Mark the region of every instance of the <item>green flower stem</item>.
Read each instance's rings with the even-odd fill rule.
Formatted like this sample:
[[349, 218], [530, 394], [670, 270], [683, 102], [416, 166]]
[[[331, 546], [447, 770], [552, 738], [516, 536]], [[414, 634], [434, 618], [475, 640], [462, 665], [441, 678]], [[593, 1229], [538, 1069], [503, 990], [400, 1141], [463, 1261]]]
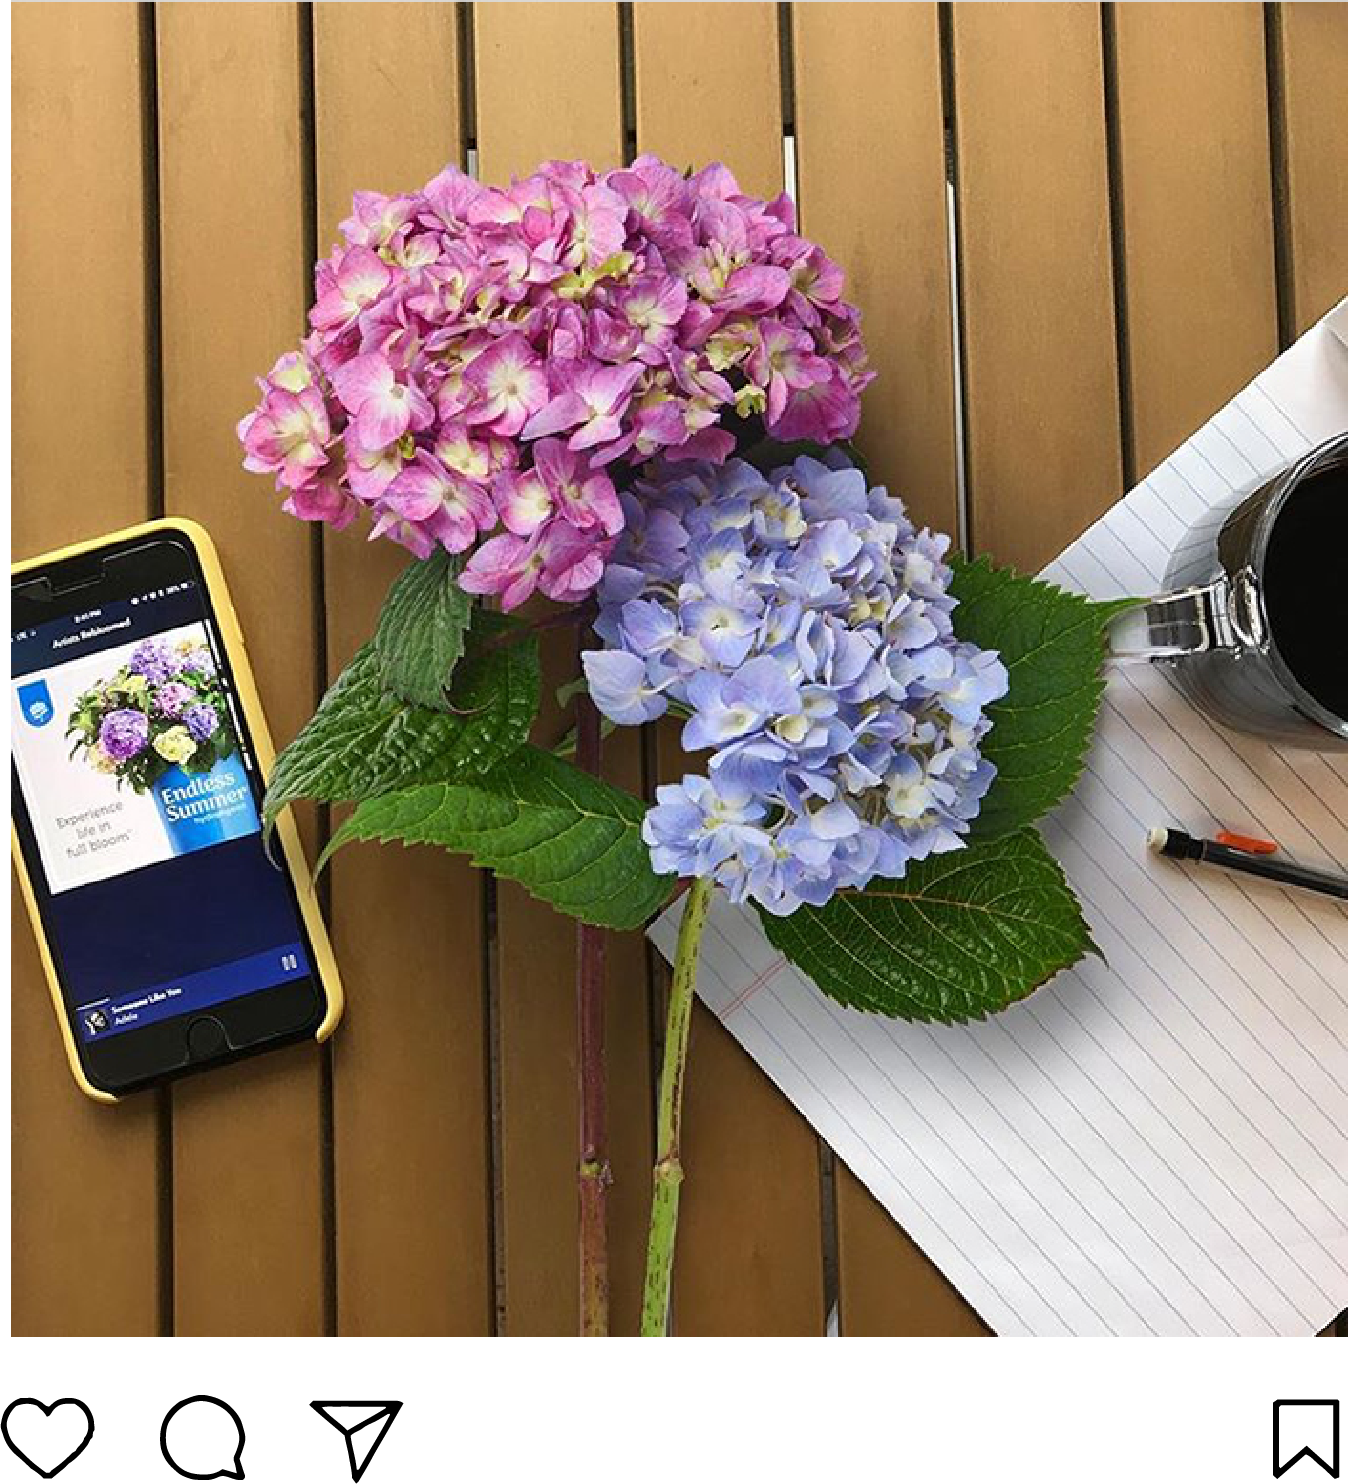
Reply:
[[658, 1160], [654, 1172], [654, 1184], [641, 1321], [641, 1336], [656, 1337], [666, 1335], [682, 1172], [680, 1157], [680, 1129], [688, 1047], [700, 945], [709, 913], [712, 887], [709, 878], [697, 878], [690, 888], [680, 928], [668, 1007], [658, 1114]]

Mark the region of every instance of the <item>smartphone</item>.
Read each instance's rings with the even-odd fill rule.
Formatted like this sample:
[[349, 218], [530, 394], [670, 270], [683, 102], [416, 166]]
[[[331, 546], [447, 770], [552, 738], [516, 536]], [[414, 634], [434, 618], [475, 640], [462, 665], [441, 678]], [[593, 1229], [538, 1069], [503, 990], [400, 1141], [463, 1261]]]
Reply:
[[168, 518], [16, 565], [12, 570], [11, 717], [13, 851], [73, 1074], [85, 1093], [101, 1101], [300, 1040], [327, 1038], [341, 1017], [342, 992], [304, 856], [288, 812], [268, 842], [261, 830], [261, 804], [272, 751], [243, 642], [214, 547], [201, 526]]

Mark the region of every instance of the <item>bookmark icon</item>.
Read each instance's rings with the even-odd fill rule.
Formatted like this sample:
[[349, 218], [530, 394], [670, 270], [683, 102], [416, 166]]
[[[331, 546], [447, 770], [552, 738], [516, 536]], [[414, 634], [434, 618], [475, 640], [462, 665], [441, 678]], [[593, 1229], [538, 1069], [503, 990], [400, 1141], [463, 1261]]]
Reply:
[[312, 1401], [311, 1408], [343, 1434], [345, 1441], [353, 1484], [359, 1483], [403, 1405], [402, 1401]]
[[1316, 1465], [1331, 1478], [1338, 1479], [1340, 1475], [1339, 1401], [1332, 1399], [1316, 1400], [1282, 1399], [1273, 1403], [1273, 1478], [1280, 1478], [1302, 1461]]

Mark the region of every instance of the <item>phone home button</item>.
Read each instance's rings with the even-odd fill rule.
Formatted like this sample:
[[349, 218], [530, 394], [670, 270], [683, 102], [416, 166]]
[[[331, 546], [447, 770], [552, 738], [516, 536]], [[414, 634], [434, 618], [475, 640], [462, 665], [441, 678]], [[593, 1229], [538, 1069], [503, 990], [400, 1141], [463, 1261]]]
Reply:
[[224, 1027], [218, 1019], [210, 1016], [203, 1016], [192, 1021], [187, 1028], [187, 1041], [189, 1054], [192, 1060], [201, 1060], [217, 1055], [227, 1048], [228, 1042]]

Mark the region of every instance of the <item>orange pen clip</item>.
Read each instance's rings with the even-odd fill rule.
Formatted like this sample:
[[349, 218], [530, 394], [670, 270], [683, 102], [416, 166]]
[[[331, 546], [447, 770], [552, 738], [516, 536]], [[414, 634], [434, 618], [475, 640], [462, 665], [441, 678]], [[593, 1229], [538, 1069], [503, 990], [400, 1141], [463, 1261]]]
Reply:
[[1236, 833], [1223, 829], [1216, 834], [1215, 839], [1218, 843], [1251, 855], [1270, 855], [1276, 853], [1278, 848], [1275, 842], [1265, 840]]

